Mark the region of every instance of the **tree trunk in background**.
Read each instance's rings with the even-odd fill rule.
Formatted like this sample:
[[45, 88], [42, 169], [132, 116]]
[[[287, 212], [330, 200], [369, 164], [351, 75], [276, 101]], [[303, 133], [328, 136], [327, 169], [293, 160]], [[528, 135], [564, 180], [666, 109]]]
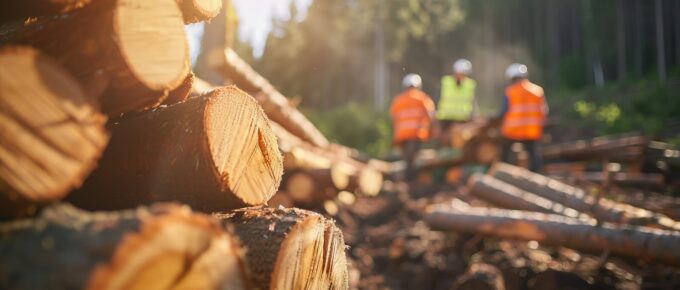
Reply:
[[558, 87], [559, 85], [560, 50], [559, 13], [559, 3], [556, 1], [546, 1], [547, 29], [546, 28], [548, 43], [547, 70], [548, 70], [548, 83], [553, 87]]
[[194, 72], [198, 77], [212, 84], [220, 85], [225, 83], [224, 79], [221, 74], [214, 69], [211, 65], [210, 58], [211, 55], [217, 53], [214, 51], [221, 51], [225, 48], [226, 42], [226, 17], [227, 9], [223, 9], [220, 13], [209, 22], [204, 22], [204, 33], [201, 42], [201, 53], [198, 57], [195, 67]]
[[643, 0], [635, 0], [634, 5], [634, 22], [635, 24], [633, 41], [634, 45], [634, 63], [635, 73], [636, 77], [641, 77], [643, 68], [643, 53], [645, 37], [644, 38], [643, 8], [644, 6], [642, 2]]
[[663, 4], [662, 0], [655, 0], [655, 22], [656, 40], [657, 62], [657, 69], [658, 75], [660, 82], [665, 83], [667, 78], [666, 63], [665, 46], [664, 42], [663, 11]]
[[380, 110], [386, 107], [386, 103], [388, 90], [387, 89], [387, 71], [388, 71], [385, 53], [385, 33], [384, 6], [384, 0], [378, 0], [379, 10], [378, 8], [375, 23], [375, 40], [374, 44], [375, 52], [374, 77], [374, 104], [375, 108]]
[[617, 8], [617, 13], [616, 17], [617, 21], [617, 65], [618, 77], [619, 81], [624, 81], [626, 77], [627, 73], [626, 58], [625, 19], [625, 12], [624, 1], [616, 1]]
[[674, 29], [675, 51], [675, 61], [676, 67], [680, 67], [680, 17], [677, 16], [680, 15], [680, 1], [673, 1], [673, 15], [677, 15], [674, 18]]

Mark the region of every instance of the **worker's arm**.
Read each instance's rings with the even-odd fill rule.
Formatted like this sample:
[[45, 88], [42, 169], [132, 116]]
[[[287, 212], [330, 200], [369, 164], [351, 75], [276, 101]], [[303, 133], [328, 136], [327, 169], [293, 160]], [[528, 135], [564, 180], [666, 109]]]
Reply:
[[504, 95], [502, 99], [502, 101], [500, 109], [496, 117], [500, 119], [504, 117], [508, 110], [508, 99], [507, 95]]
[[549, 107], [546, 99], [544, 95], [543, 97], [543, 101], [542, 112], [545, 118], [546, 117], [547, 117], [549, 113]]
[[479, 105], [476, 96], [473, 98], [472, 107], [471, 118], [475, 118], [480, 116], [481, 115], [479, 109]]

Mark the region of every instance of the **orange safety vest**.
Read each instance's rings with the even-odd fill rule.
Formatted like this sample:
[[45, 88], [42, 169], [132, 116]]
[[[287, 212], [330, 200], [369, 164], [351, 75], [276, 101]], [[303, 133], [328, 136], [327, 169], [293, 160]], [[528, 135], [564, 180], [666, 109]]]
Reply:
[[534, 84], [527, 80], [521, 80], [507, 87], [505, 91], [507, 97], [508, 105], [507, 112], [505, 113], [501, 130], [504, 137], [513, 140], [524, 141], [537, 140], [541, 138], [543, 123], [545, 118], [546, 110], [543, 88]]
[[430, 97], [419, 89], [412, 88], [405, 91], [394, 99], [390, 108], [390, 115], [392, 119], [393, 127], [393, 143], [398, 144], [406, 140], [428, 140], [432, 121], [432, 117], [434, 110], [434, 104]]

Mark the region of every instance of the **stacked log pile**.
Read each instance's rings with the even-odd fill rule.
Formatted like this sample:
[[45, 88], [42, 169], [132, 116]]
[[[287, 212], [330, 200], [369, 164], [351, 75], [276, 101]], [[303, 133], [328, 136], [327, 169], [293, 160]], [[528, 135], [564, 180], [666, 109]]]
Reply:
[[[348, 276], [343, 235], [333, 222], [317, 213], [294, 209], [272, 209], [265, 206], [279, 189], [285, 168], [277, 137], [268, 118], [281, 117], [259, 104], [256, 98], [234, 86], [213, 87], [201, 82], [190, 70], [184, 24], [209, 20], [220, 12], [222, 0], [129, 0], [75, 1], [38, 0], [0, 3], [0, 156], [0, 289], [301, 289], [306, 288], [347, 289]], [[348, 148], [327, 145], [326, 149], [335, 155], [350, 156]], [[305, 118], [299, 112], [282, 118]], [[348, 174], [346, 187], [354, 182]]]
[[680, 148], [660, 141], [654, 141], [649, 136], [633, 133], [615, 136], [606, 136], [546, 146], [541, 151], [542, 156], [546, 163], [543, 170], [549, 175], [578, 182], [583, 181], [601, 184], [606, 187], [615, 186], [659, 189], [680, 189], [677, 171], [680, 169]]

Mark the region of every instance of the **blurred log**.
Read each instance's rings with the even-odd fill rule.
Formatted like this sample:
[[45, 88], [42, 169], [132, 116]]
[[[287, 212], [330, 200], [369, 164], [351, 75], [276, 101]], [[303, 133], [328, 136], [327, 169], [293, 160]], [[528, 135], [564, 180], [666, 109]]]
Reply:
[[600, 183], [607, 181], [623, 186], [654, 187], [658, 188], [665, 186], [663, 174], [653, 173], [638, 173], [616, 172], [607, 172], [608, 177], [602, 172], [576, 172], [578, 173], [566, 174], [557, 174], [555, 175], [596, 183]]
[[429, 209], [425, 219], [433, 229], [471, 233], [477, 233], [507, 239], [516, 239], [534, 241], [548, 245], [561, 246], [595, 254], [599, 254], [606, 250], [610, 250], [614, 254], [639, 259], [647, 262], [664, 264], [672, 266], [680, 266], [680, 235], [676, 232], [625, 226], [614, 227], [608, 224], [596, 226], [592, 223], [557, 215], [511, 210], [466, 207], [459, 205], [455, 207], [447, 205], [436, 205]]
[[561, 144], [546, 146], [541, 149], [541, 153], [544, 159], [592, 160], [606, 160], [610, 162], [623, 162], [632, 161], [643, 157], [644, 149], [650, 141], [649, 137], [642, 135], [632, 134], [634, 135], [613, 136], [615, 137], [608, 136], [595, 138], [591, 140], [582, 140]]
[[575, 187], [554, 179], [535, 173], [523, 168], [503, 163], [496, 163], [490, 171], [490, 175], [498, 179], [535, 194], [551, 200], [578, 211], [589, 215], [601, 221], [617, 223], [650, 224], [656, 224], [665, 228], [674, 229], [680, 229], [680, 223], [677, 222], [661, 214], [653, 212], [626, 204], [617, 202], [606, 198], [598, 198], [590, 195], [580, 188]]
[[222, 7], [222, 0], [176, 0], [182, 12], [184, 23], [187, 24], [210, 20], [214, 17], [218, 15]]
[[583, 172], [586, 170], [586, 162], [563, 162], [559, 163], [551, 163], [543, 165], [542, 172], [547, 175], [556, 174], [567, 174]]
[[179, 86], [189, 73], [188, 62], [188, 50], [181, 13], [176, 3], [171, 0], [101, 0], [59, 17], [45, 17], [31, 21], [13, 33], [11, 41], [34, 46], [52, 57], [66, 68], [84, 84], [102, 74], [109, 80], [107, 90], [99, 97], [103, 112], [112, 115], [156, 107], [163, 101], [169, 91]]
[[112, 138], [97, 169], [86, 181], [83, 187], [69, 196], [69, 200], [79, 206], [89, 209], [118, 209], [160, 201], [180, 201], [202, 211], [214, 211], [263, 204], [276, 192], [282, 175], [281, 155], [278, 151], [275, 138], [269, 126], [268, 120], [257, 103], [247, 94], [232, 86], [214, 90], [204, 96], [193, 98], [181, 103], [123, 119], [111, 126]]
[[527, 191], [521, 189], [493, 177], [479, 173], [475, 173], [470, 179], [468, 183], [469, 192], [472, 194], [493, 204], [504, 208], [549, 213], [554, 213], [574, 218], [581, 218], [587, 221], [588, 217], [571, 208], [566, 208], [560, 204]]
[[332, 169], [317, 169], [319, 170], [305, 171], [297, 171], [286, 174], [284, 190], [289, 193], [289, 195], [295, 204], [309, 208], [319, 208], [325, 200], [333, 199], [337, 195], [337, 190], [332, 177]]
[[377, 170], [369, 166], [365, 166], [359, 169], [358, 173], [351, 176], [349, 186], [346, 188], [350, 191], [357, 192], [369, 196], [375, 196], [379, 194], [382, 189], [383, 181], [383, 175]]
[[0, 225], [0, 288], [5, 289], [225, 289], [245, 289], [245, 271], [241, 251], [236, 239], [226, 233], [208, 216], [193, 213], [186, 207], [175, 205], [163, 205], [111, 213], [87, 213], [65, 204], [48, 207], [36, 219], [20, 220]]
[[54, 62], [30, 47], [5, 47], [0, 50], [0, 216], [19, 216], [29, 214], [35, 210], [37, 206], [63, 198], [73, 188], [79, 187], [87, 175], [92, 170], [108, 141], [104, 126], [106, 118], [99, 113], [97, 102], [85, 96], [81, 87], [68, 73]]
[[193, 73], [189, 73], [181, 85], [174, 89], [175, 90], [170, 91], [168, 95], [163, 102], [164, 105], [170, 105], [182, 102], [189, 98], [193, 89], [194, 82], [194, 78], [195, 78]]
[[466, 272], [466, 273], [459, 277], [451, 289], [454, 290], [505, 290], [504, 280], [500, 270], [494, 266], [482, 263], [473, 263]]
[[252, 250], [246, 253], [250, 275], [250, 282], [258, 289], [347, 289], [348, 277], [347, 266], [345, 260], [345, 246], [342, 234], [332, 221], [325, 219], [317, 213], [296, 209], [275, 209], [264, 207], [243, 208], [229, 213], [214, 215], [228, 225], [233, 225], [240, 240]]
[[91, 0], [24, 0], [20, 1], [2, 1], [0, 5], [0, 23], [5, 23], [15, 21], [22, 21], [29, 18], [34, 17], [54, 15], [64, 13], [84, 6], [93, 1]]
[[210, 60], [211, 66], [223, 74], [223, 76], [231, 80], [242, 89], [253, 94], [263, 108], [268, 117], [294, 135], [318, 147], [325, 148], [329, 146], [329, 142], [317, 128], [300, 112], [295, 107], [291, 106], [286, 98], [279, 92], [264, 78], [255, 71], [229, 47], [222, 51], [215, 51]]

